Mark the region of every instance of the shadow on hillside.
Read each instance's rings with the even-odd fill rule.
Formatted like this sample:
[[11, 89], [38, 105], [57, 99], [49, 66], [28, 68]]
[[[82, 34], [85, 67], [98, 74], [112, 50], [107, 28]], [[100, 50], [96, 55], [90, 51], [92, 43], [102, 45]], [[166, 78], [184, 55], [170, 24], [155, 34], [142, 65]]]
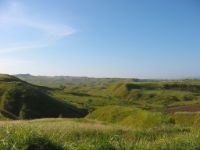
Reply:
[[11, 89], [7, 90], [4, 94], [2, 100], [2, 106], [1, 113], [5, 116], [12, 119], [25, 119], [46, 118], [52, 118], [61, 117], [74, 118], [78, 118], [86, 116], [88, 112], [87, 110], [82, 108], [78, 108], [62, 101], [60, 101], [51, 97], [36, 87], [29, 85], [24, 84], [20, 84]]

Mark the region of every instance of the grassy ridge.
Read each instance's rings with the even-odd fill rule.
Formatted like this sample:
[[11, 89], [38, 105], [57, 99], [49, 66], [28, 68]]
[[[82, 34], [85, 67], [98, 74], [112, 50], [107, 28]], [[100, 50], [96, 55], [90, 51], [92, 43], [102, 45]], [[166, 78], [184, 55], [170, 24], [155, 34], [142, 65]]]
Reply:
[[85, 87], [71, 86], [65, 87], [63, 91], [60, 91], [57, 94], [58, 97], [60, 92], [60, 95], [68, 97], [68, 100], [72, 100], [73, 103], [76, 103], [76, 100], [83, 105], [97, 106], [114, 105], [130, 105], [137, 106], [141, 108], [148, 109], [161, 108], [161, 110], [166, 109], [169, 107], [179, 106], [183, 105], [187, 105], [200, 104], [200, 82], [191, 80], [192, 81], [166, 81], [148, 82], [150, 81], [144, 82], [129, 82], [125, 81], [117, 83], [104, 87]]
[[[51, 104], [59, 105], [60, 111], [66, 108], [70, 109], [72, 114], [75, 112], [81, 112], [82, 110], [75, 109], [76, 107], [82, 107], [86, 108], [91, 111], [100, 106], [114, 105], [125, 106], [135, 106], [143, 109], [147, 109], [160, 111], [164, 111], [171, 110], [170, 107], [175, 108], [171, 111], [182, 110], [174, 107], [184, 105], [193, 106], [190, 108], [185, 108], [191, 110], [195, 107], [197, 111], [199, 107], [196, 105], [200, 104], [200, 92], [199, 94], [200, 82], [198, 81], [189, 80], [183, 81], [147, 81], [143, 82], [139, 81], [135, 82], [126, 81], [122, 81], [115, 83], [111, 85], [109, 84], [103, 87], [98, 86], [94, 87], [86, 86], [88, 87], [80, 86], [70, 86], [59, 88], [49, 88], [32, 85], [20, 80], [15, 77], [7, 75], [1, 75], [0, 82], [0, 101], [4, 100], [0, 105], [4, 107], [3, 109], [10, 112], [19, 117], [19, 109], [14, 111], [10, 111], [6, 105], [11, 103], [5, 100], [18, 95], [22, 95], [16, 101], [23, 99], [22, 96], [26, 96], [25, 100], [26, 99], [34, 100], [32, 99], [42, 99], [34, 102], [30, 105], [32, 106], [33, 104], [45, 101], [46, 104], [50, 105], [50, 102], [54, 102]], [[25, 112], [33, 108], [26, 108], [29, 102], [23, 100], [20, 106], [20, 111], [23, 105]], [[70, 112], [65, 113], [61, 113], [55, 112], [53, 117], [61, 115], [70, 116]], [[47, 112], [45, 116], [49, 117], [48, 113]], [[62, 105], [66, 106], [61, 109]], [[36, 107], [32, 109], [40, 109]], [[75, 108], [71, 104], [76, 106]], [[43, 111], [41, 106], [41, 110]], [[56, 102], [57, 104], [53, 103]], [[32, 113], [36, 114], [35, 112]]]
[[35, 86], [20, 80], [15, 77], [7, 75], [1, 75], [0, 78], [0, 108], [1, 116], [3, 115], [6, 117], [10, 118], [31, 119], [35, 118], [54, 117], [62, 116], [63, 117], [82, 117], [86, 115], [88, 110], [84, 109], [78, 108], [77, 107], [65, 102], [65, 101], [57, 99], [48, 95], [48, 90], [52, 90], [45, 87]]
[[57, 87], [57, 88], [61, 86], [68, 86], [72, 85], [75, 86], [90, 87], [94, 87], [98, 86], [99, 87], [103, 87], [114, 83], [120, 81], [125, 80], [134, 81], [138, 79], [130, 79], [112, 78], [99, 78], [81, 77], [63, 76], [34, 76], [27, 74], [17, 74], [16, 77], [28, 82], [32, 83], [33, 84], [50, 87]]
[[156, 109], [163, 110], [175, 106], [200, 104], [200, 80], [190, 80], [168, 81], [166, 80], [158, 81], [131, 79], [119, 79], [105, 78], [105, 79], [77, 77], [46, 77], [26, 75], [18, 75], [20, 78], [32, 83], [40, 85], [45, 85], [44, 83], [49, 86], [56, 85], [57, 89], [52, 91], [50, 95], [56, 98], [65, 100], [66, 102], [70, 102], [77, 106], [93, 108], [98, 106], [115, 105], [131, 105], [146, 109]]
[[[198, 111], [200, 81], [147, 81], [143, 82], [121, 81], [117, 83], [108, 84], [103, 86], [69, 86], [57, 88], [50, 88], [33, 85], [11, 76], [5, 75], [0, 75], [0, 106], [7, 115], [14, 115], [18, 118], [23, 115], [22, 119], [30, 118], [51, 117], [56, 117], [60, 114], [64, 117], [69, 117], [79, 115], [85, 112], [85, 109], [79, 109], [80, 106], [86, 108], [91, 111], [86, 118], [78, 119], [47, 119], [23, 121], [0, 121], [0, 149], [7, 150], [13, 149], [22, 150], [39, 149], [44, 150], [48, 149], [57, 150], [172, 150], [176, 149], [183, 150], [195, 150], [200, 149], [200, 118], [199, 113], [194, 113], [185, 112], [179, 113], [175, 110], [188, 110], [194, 109]], [[0, 119], [6, 120], [5, 114], [1, 113]], [[187, 107], [183, 106], [179, 107], [181, 105], [186, 105]], [[168, 113], [169, 110], [174, 113]]]
[[169, 105], [175, 102], [179, 102], [183, 101], [187, 102], [188, 101], [195, 101], [200, 100], [200, 92], [199, 94], [200, 88], [200, 82], [196, 81], [197, 82], [191, 81], [161, 81], [159, 82], [123, 82], [112, 85], [108, 90], [114, 96], [119, 97], [125, 99], [130, 103], [133, 102], [133, 103], [139, 101], [147, 101], [150, 103], [155, 103]]

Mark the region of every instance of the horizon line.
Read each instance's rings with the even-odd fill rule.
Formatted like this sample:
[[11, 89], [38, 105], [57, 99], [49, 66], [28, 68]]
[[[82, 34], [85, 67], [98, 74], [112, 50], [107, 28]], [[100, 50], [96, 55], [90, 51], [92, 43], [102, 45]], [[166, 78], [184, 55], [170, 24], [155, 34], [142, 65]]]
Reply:
[[111, 77], [105, 76], [95, 76], [79, 75], [62, 75], [64, 74], [56, 75], [46, 75], [38, 74], [24, 73], [21, 73], [17, 74], [9, 74], [14, 76], [21, 75], [26, 75], [38, 77], [68, 77], [83, 78], [89, 78], [104, 79], [129, 79], [144, 80], [200, 80], [200, 77], [183, 77], [181, 78], [182, 77], [178, 78], [150, 78], [134, 77], [123, 77], [111, 76], [113, 77], [109, 76]]

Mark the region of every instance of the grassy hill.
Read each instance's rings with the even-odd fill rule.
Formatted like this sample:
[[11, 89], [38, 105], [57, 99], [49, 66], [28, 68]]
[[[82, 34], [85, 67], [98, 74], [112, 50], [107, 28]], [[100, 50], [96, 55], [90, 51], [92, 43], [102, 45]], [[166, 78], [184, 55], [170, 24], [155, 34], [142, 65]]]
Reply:
[[[63, 98], [69, 100], [73, 103], [78, 104], [85, 106], [90, 106], [94, 107], [110, 105], [130, 106], [130, 105], [139, 107], [140, 108], [146, 109], [154, 111], [168, 111], [175, 112], [179, 110], [190, 111], [200, 111], [200, 80], [186, 80], [184, 81], [153, 81], [139, 82], [141, 81], [134, 82], [126, 81], [122, 81], [109, 85], [105, 87], [93, 87], [71, 86], [67, 86], [62, 90], [54, 91], [53, 95], [54, 94]], [[183, 109], [182, 105], [183, 106], [188, 106]]]
[[[168, 111], [177, 111], [182, 109], [177, 107], [182, 106], [190, 106], [186, 110], [191, 111], [195, 110], [196, 111], [200, 110], [200, 80], [162, 80], [149, 80], [127, 79], [97, 78], [71, 77], [64, 76], [54, 77], [39, 76], [23, 75], [16, 75], [20, 78], [28, 82], [38, 85], [45, 85], [53, 87], [58, 87], [60, 88], [51, 92], [52, 96], [60, 98], [70, 102], [78, 106], [94, 107], [110, 105], [131, 105], [146, 109], [154, 110], [157, 111], [168, 109]], [[171, 107], [175, 107], [172, 110]]]
[[98, 120], [107, 122], [120, 125], [127, 127], [135, 128], [135, 129], [139, 128], [146, 129], [153, 128], [157, 127], [158, 128], [163, 126], [175, 124], [175, 120], [172, 115], [168, 114], [164, 114], [159, 112], [150, 112], [137, 108], [133, 107], [117, 106], [104, 106], [106, 107], [101, 107], [97, 109], [93, 112], [91, 113], [87, 116], [88, 118]]
[[0, 75], [0, 103], [1, 115], [5, 116], [9, 118], [34, 119], [33, 118], [55, 117], [60, 117], [58, 116], [67, 117], [82, 117], [88, 113], [85, 109], [78, 108], [70, 104], [58, 99], [54, 98], [47, 94], [50, 89], [44, 87], [36, 86], [30, 84], [23, 81], [12, 76], [6, 75]]
[[112, 105], [112, 106], [99, 107], [99, 108], [89, 114], [88, 114], [87, 118], [105, 122], [119, 125], [136, 129], [142, 129], [159, 128], [169, 126], [178, 125], [186, 127], [187, 126], [192, 126], [199, 127], [200, 125], [200, 113], [181, 112], [173, 113], [152, 112], [146, 111], [138, 108], [125, 106], [116, 106]]
[[[122, 99], [124, 99], [125, 103], [133, 104], [135, 103], [143, 105], [146, 104], [154, 106], [159, 105], [165, 107], [165, 108], [175, 106], [183, 105], [200, 104], [200, 82], [198, 81], [160, 81], [158, 82], [137, 82], [120, 83], [110, 87], [112, 89], [109, 89], [113, 95]], [[200, 106], [199, 109], [200, 111]]]
[[90, 86], [95, 87], [93, 86], [103, 87], [119, 81], [127, 80], [130, 81], [137, 81], [137, 79], [130, 79], [112, 78], [98, 78], [82, 77], [64, 76], [35, 76], [28, 74], [19, 74], [14, 76], [20, 79], [28, 82], [33, 84], [50, 87], [54, 87], [71, 86], [69, 85], [78, 86], [83, 86], [87, 87]]
[[[33, 149], [72, 150], [163, 150], [165, 149], [170, 150], [178, 149], [183, 150], [194, 150], [200, 148], [200, 133], [199, 129], [200, 123], [200, 113], [198, 113], [200, 104], [200, 81], [196, 80], [174, 81], [133, 81], [127, 80], [112, 82], [106, 82], [103, 86], [87, 84], [87, 86], [75, 84], [57, 88], [52, 88], [30, 84], [15, 77], [7, 75], [0, 75], [0, 113], [0, 149], [10, 150], [14, 147], [17, 149]], [[22, 121], [7, 121], [6, 118], [15, 119], [21, 119], [46, 118], [53, 117], [53, 119], [46, 119]], [[57, 117], [59, 116], [65, 117], [69, 117], [72, 119], [62, 119]], [[90, 113], [86, 116], [88, 109]]]

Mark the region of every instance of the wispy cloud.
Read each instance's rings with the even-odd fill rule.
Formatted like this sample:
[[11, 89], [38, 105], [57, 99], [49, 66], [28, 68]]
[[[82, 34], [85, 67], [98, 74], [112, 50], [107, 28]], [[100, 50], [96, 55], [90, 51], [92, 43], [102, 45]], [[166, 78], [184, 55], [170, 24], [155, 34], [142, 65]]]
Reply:
[[9, 47], [1, 48], [0, 46], [0, 53], [6, 53], [16, 51], [23, 50], [27, 50], [37, 48], [48, 47], [50, 43], [46, 43], [42, 44], [26, 44], [19, 46]]
[[33, 18], [33, 16], [28, 14], [24, 9], [24, 6], [18, 1], [10, 1], [4, 8], [0, 10], [0, 31], [14, 27], [16, 27], [15, 30], [18, 30], [23, 27], [33, 29], [35, 32], [44, 34], [43, 35], [42, 37], [38, 36], [37, 40], [36, 41], [32, 41], [32, 40], [25, 43], [20, 41], [14, 41], [19, 44], [17, 44], [11, 47], [6, 45], [1, 45], [0, 48], [0, 53], [10, 52], [15, 51], [23, 50], [27, 50], [36, 48], [47, 47], [53, 43], [57, 42], [56, 41], [71, 35], [75, 33], [75, 29], [63, 24], [49, 22], [44, 20], [38, 19]]
[[0, 59], [0, 67], [1, 65], [4, 66], [12, 66], [16, 64], [21, 64], [28, 63], [32, 63], [32, 62], [28, 60], [24, 60], [10, 59]]

